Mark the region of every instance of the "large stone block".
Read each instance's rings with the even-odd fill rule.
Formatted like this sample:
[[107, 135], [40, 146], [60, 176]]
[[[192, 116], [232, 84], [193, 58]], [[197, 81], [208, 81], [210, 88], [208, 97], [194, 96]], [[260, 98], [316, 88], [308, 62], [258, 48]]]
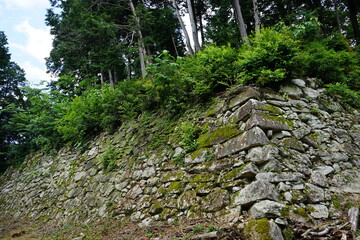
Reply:
[[223, 189], [213, 189], [215, 190], [202, 199], [201, 203], [201, 209], [206, 212], [213, 212], [218, 211], [225, 207], [225, 206], [229, 204], [229, 200], [230, 200], [228, 191]]
[[230, 100], [228, 104], [228, 109], [230, 109], [236, 106], [240, 105], [244, 103], [250, 99], [260, 99], [260, 93], [256, 90], [253, 88], [249, 87], [244, 91]]
[[255, 127], [250, 130], [239, 136], [226, 142], [218, 147], [215, 154], [217, 158], [222, 158], [232, 154], [238, 153], [239, 152], [253, 147], [260, 146], [267, 144], [269, 140], [265, 134], [260, 128], [256, 127]]
[[267, 181], [272, 183], [287, 182], [300, 182], [304, 181], [305, 177], [302, 173], [294, 172], [284, 172], [278, 173], [270, 172], [267, 172], [263, 173], [259, 173], [256, 175], [256, 179], [261, 180]]
[[273, 201], [268, 200], [264, 200], [254, 204], [250, 209], [250, 214], [253, 218], [257, 219], [264, 218], [272, 218], [279, 217], [281, 214], [282, 209], [286, 206], [284, 204]]
[[253, 162], [257, 164], [259, 164], [271, 161], [272, 160], [274, 160], [279, 157], [279, 152], [277, 147], [273, 145], [267, 145], [263, 147], [257, 147], [250, 149], [247, 155], [246, 154], [246, 159], [248, 159]]
[[234, 199], [233, 204], [236, 205], [248, 206], [259, 200], [263, 200], [267, 199], [272, 200], [277, 200], [279, 199], [279, 195], [274, 185], [266, 181], [260, 180], [258, 180], [248, 185], [239, 192], [236, 194]]
[[254, 127], [255, 126], [257, 126], [264, 130], [273, 130], [277, 131], [286, 130], [290, 130], [290, 128], [291, 122], [283, 117], [281, 116], [273, 116], [268, 114], [262, 113], [254, 113], [249, 119], [246, 124], [246, 129], [250, 129]]
[[249, 99], [246, 103], [236, 110], [232, 116], [238, 119], [239, 120], [245, 120], [255, 111], [259, 111], [264, 112], [268, 114], [275, 115], [279, 115], [283, 112], [279, 108], [271, 105], [254, 99]]

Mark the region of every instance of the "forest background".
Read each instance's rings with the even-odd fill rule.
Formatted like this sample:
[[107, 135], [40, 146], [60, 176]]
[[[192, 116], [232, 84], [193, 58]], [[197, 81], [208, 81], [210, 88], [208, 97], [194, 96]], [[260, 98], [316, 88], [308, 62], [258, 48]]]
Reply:
[[[52, 8], [47, 10], [46, 21], [54, 38], [52, 51], [46, 60], [48, 71], [58, 80], [50, 82], [46, 89], [29, 88], [24, 72], [16, 63], [12, 62], [5, 33], [0, 31], [0, 173], [10, 166], [19, 166], [27, 154], [36, 151], [55, 152], [63, 146], [70, 145], [82, 150], [89, 139], [104, 131], [113, 132], [124, 122], [144, 114], [176, 119], [188, 108], [209, 103], [220, 92], [239, 85], [255, 85], [275, 88], [280, 84], [293, 78], [302, 77], [317, 78], [326, 89], [327, 93], [337, 97], [349, 108], [360, 108], [360, 57], [359, 53], [360, 35], [359, 21], [360, 17], [360, 2], [355, 0], [231, 0], [55, 0], [50, 0]], [[184, 18], [189, 18], [191, 35], [184, 24]]]

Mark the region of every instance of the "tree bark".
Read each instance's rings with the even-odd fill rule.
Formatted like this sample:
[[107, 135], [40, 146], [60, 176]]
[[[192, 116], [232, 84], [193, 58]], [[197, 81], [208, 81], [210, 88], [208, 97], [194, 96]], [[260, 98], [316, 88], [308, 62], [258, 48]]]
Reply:
[[340, 34], [342, 31], [342, 30], [339, 14], [338, 5], [338, 1], [336, 0], [334, 0], [334, 5], [335, 9], [336, 19], [337, 27]]
[[359, 24], [357, 18], [357, 6], [355, 1], [353, 0], [349, 0], [347, 1], [348, 5], [349, 16], [353, 30], [354, 37], [356, 41], [357, 44], [360, 44], [360, 33]]
[[204, 30], [202, 18], [202, 14], [200, 11], [199, 16], [199, 20], [200, 30], [202, 43], [203, 45], [205, 41], [204, 34]]
[[104, 74], [102, 70], [101, 69], [100, 77], [101, 85], [105, 84], [104, 83]]
[[200, 49], [200, 44], [198, 38], [198, 34], [196, 22], [194, 15], [193, 7], [191, 1], [192, 0], [187, 0], [188, 9], [190, 20], [190, 22], [192, 30], [194, 45], [195, 51], [201, 50]]
[[242, 16], [240, 2], [239, 4], [239, 0], [233, 0], [233, 4], [235, 8], [236, 18], [237, 23], [239, 28], [240, 34], [240, 35], [242, 39], [246, 44], [250, 45], [250, 43], [248, 39], [248, 36], [246, 30], [245, 24]]
[[255, 25], [255, 32], [256, 34], [260, 34], [260, 16], [258, 8], [258, 4], [257, 0], [253, 0], [254, 15]]
[[108, 70], [110, 84], [111, 88], [114, 88], [115, 85], [112, 72], [111, 70]]
[[193, 49], [191, 45], [190, 38], [187, 31], [184, 23], [179, 12], [179, 10], [176, 3], [176, 0], [172, 0], [172, 4], [175, 10], [175, 12], [181, 27], [183, 32], [185, 36], [186, 45], [191, 56], [192, 54], [193, 56], [194, 52]]
[[136, 24], [138, 30], [137, 31], [138, 36], [139, 52], [140, 62], [142, 77], [145, 78], [145, 76], [146, 64], [145, 59], [147, 56], [146, 50], [143, 41], [143, 36], [140, 27], [140, 20], [136, 13], [136, 11], [133, 3], [132, 0], [129, 0], [129, 3], [132, 13], [134, 16]]

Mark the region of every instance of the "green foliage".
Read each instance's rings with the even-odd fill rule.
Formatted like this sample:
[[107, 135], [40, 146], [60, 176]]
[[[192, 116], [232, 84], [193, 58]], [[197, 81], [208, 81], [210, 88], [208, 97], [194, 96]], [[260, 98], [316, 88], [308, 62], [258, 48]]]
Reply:
[[172, 113], [176, 113], [180, 111], [185, 107], [185, 103], [190, 91], [189, 85], [179, 74], [180, 67], [184, 61], [181, 57], [175, 58], [170, 55], [168, 51], [164, 50], [158, 57], [152, 59], [152, 63], [147, 66], [147, 77], [148, 81], [145, 86], [146, 92], [147, 108], [152, 108], [160, 105], [164, 107], [168, 112]]
[[251, 38], [252, 46], [243, 45], [239, 52], [239, 58], [236, 62], [237, 69], [240, 74], [240, 82], [244, 84], [250, 84], [255, 83], [259, 85], [265, 85], [282, 81], [290, 77], [292, 73], [292, 60], [299, 50], [299, 42], [293, 37], [292, 32], [285, 28], [284, 28], [279, 31], [270, 28], [266, 28], [259, 34]]
[[349, 105], [356, 108], [360, 108], [360, 92], [358, 91], [353, 90], [349, 89], [347, 85], [346, 84], [336, 83], [334, 84], [328, 84], [327, 86], [326, 93], [332, 95], [330, 96], [335, 96], [333, 95], [340, 97], [340, 101], [345, 104]]
[[100, 160], [101, 165], [104, 170], [105, 171], [109, 172], [117, 168], [117, 161], [119, 154], [119, 153], [114, 146], [110, 145], [111, 146], [108, 146], [104, 153], [101, 155]]
[[89, 138], [103, 131], [107, 131], [112, 132], [123, 120], [130, 119], [139, 113], [141, 107], [141, 103], [139, 97], [140, 86], [137, 81], [128, 80], [119, 84], [115, 89], [112, 88], [108, 85], [104, 85], [99, 89], [96, 88], [87, 90], [83, 95], [76, 97], [69, 104], [63, 104], [64, 112], [63, 116], [57, 121], [57, 129], [60, 133], [65, 141], [79, 142]]
[[176, 156], [172, 158], [172, 160], [177, 166], [184, 167], [185, 165], [185, 153], [181, 153]]
[[182, 124], [180, 129], [182, 142], [181, 143], [182, 147], [188, 152], [193, 151], [197, 149], [197, 143], [196, 139], [197, 139], [199, 133], [199, 129], [196, 126], [194, 122], [187, 121]]
[[283, 230], [284, 235], [286, 240], [291, 240], [295, 239], [295, 235], [293, 230], [289, 228], [287, 228]]
[[198, 52], [193, 56], [186, 58], [183, 65], [181, 75], [193, 85], [193, 94], [198, 98], [202, 99], [207, 98], [215, 93], [220, 91], [233, 84], [236, 83], [237, 75], [234, 64], [237, 58], [237, 50], [228, 46], [223, 46], [219, 47], [214, 45], [211, 45]]
[[304, 46], [306, 47], [294, 58], [294, 62], [296, 62], [296, 69], [299, 75], [305, 75], [311, 77], [315, 77], [321, 79], [325, 83], [331, 83], [340, 82], [345, 83], [350, 82], [354, 86], [360, 86], [359, 79], [360, 75], [359, 66], [359, 60], [355, 53], [346, 50], [336, 51], [327, 47], [324, 42], [312, 42]]

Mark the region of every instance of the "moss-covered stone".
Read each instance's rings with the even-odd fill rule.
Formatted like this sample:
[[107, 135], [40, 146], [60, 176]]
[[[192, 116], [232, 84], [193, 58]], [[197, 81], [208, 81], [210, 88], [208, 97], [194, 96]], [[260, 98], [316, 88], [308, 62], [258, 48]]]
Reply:
[[281, 115], [282, 113], [280, 109], [279, 108], [269, 104], [266, 104], [262, 105], [259, 109], [267, 112], [272, 115]]
[[285, 117], [281, 116], [276, 116], [268, 114], [262, 113], [260, 114], [263, 118], [284, 124], [290, 127], [290, 129], [293, 129], [294, 127], [294, 123], [291, 121], [286, 119]]
[[185, 184], [182, 182], [171, 182], [171, 183], [168, 188], [165, 189], [166, 193], [169, 194], [178, 194], [182, 192], [184, 188]]
[[214, 159], [214, 155], [211, 148], [200, 148], [190, 154], [191, 159], [187, 158], [185, 158], [185, 163], [199, 163], [213, 160]]
[[196, 174], [198, 175], [193, 175], [189, 176], [189, 181], [193, 183], [201, 183], [213, 181], [215, 178], [216, 177], [212, 174]]
[[152, 215], [156, 215], [161, 213], [163, 212], [163, 208], [164, 204], [160, 201], [159, 200], [155, 200], [149, 209], [149, 213]]
[[211, 193], [204, 197], [202, 199], [201, 209], [206, 212], [213, 212], [218, 211], [222, 209], [229, 204], [230, 200], [229, 194], [227, 190], [218, 188], [218, 189], [213, 190]]
[[238, 135], [239, 135], [243, 132], [239, 130], [239, 129], [238, 125], [233, 124], [229, 124], [215, 129], [215, 130], [207, 132], [199, 136], [197, 140], [198, 144], [198, 148], [202, 148], [209, 147], [213, 145], [218, 144]]
[[246, 225], [245, 226], [244, 231], [245, 239], [250, 240], [272, 240], [272, 238], [270, 234], [270, 223], [268, 219], [264, 218], [265, 219], [254, 220], [248, 221]]
[[192, 191], [187, 191], [182, 193], [177, 200], [177, 208], [181, 210], [189, 209], [192, 206], [196, 204], [199, 200], [197, 196], [195, 191], [191, 190]]
[[242, 165], [242, 166], [231, 171], [223, 176], [221, 180], [224, 182], [228, 182], [241, 178], [252, 178], [256, 175], [257, 171], [258, 171], [256, 166], [255, 166], [251, 163], [247, 163], [249, 164]]
[[185, 173], [183, 171], [179, 170], [177, 171], [172, 171], [164, 174], [161, 178], [161, 182], [167, 182], [178, 181], [183, 180]]
[[211, 192], [214, 186], [214, 184], [212, 183], [196, 183], [196, 187], [195, 190], [198, 196], [199, 195], [203, 195], [207, 194]]
[[302, 144], [302, 142], [293, 137], [289, 138], [286, 138], [281, 140], [281, 144], [287, 148], [289, 148], [300, 151], [300, 152], [304, 152], [305, 150]]

